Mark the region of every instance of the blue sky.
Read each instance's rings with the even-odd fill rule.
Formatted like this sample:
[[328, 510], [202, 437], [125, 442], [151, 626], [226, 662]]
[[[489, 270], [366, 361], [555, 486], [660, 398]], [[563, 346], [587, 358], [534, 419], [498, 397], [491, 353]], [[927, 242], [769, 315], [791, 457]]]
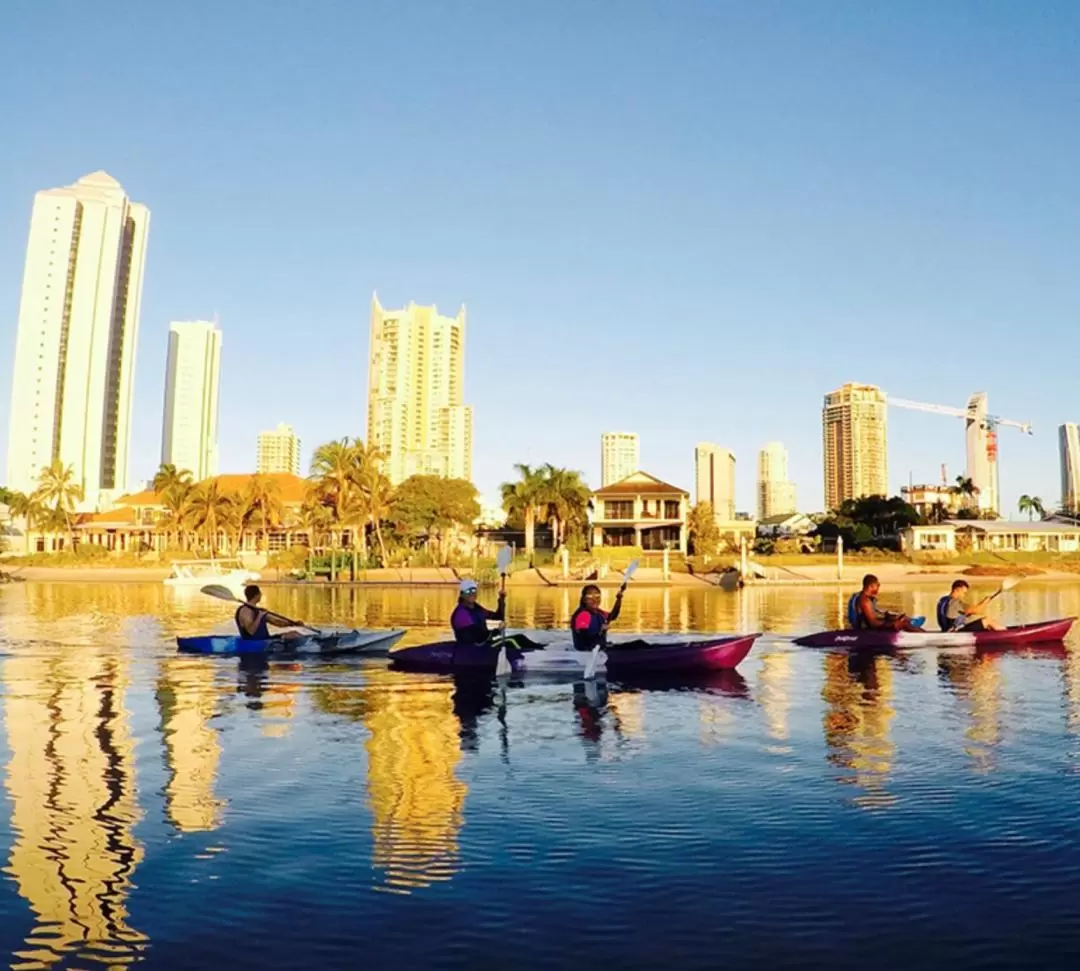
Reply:
[[[518, 461], [567, 464], [597, 481], [602, 430], [639, 431], [646, 470], [691, 488], [695, 441], [731, 446], [739, 457], [739, 508], [752, 509], [756, 450], [769, 439], [785, 441], [804, 509], [821, 507], [821, 395], [849, 379], [878, 384], [897, 396], [961, 406], [973, 390], [988, 391], [992, 413], [1035, 422], [1035, 437], [1001, 431], [1003, 497], [1012, 507], [1021, 491], [1058, 498], [1057, 424], [1080, 419], [1075, 367], [1080, 294], [1080, 6], [1065, 3], [655, 2], [218, 2], [85, 4], [20, 0], [4, 5], [0, 39], [0, 448], [6, 456], [10, 367], [32, 193], [103, 167], [153, 210], [136, 373], [133, 479], [149, 476], [158, 463], [167, 323], [218, 313], [224, 333], [220, 440], [223, 472], [252, 468], [256, 432], [286, 420], [309, 447], [333, 437], [364, 434], [369, 298], [469, 308], [467, 394], [476, 411], [475, 480], [489, 494]], [[964, 462], [961, 420], [894, 410], [890, 414], [891, 485], [960, 473]]]

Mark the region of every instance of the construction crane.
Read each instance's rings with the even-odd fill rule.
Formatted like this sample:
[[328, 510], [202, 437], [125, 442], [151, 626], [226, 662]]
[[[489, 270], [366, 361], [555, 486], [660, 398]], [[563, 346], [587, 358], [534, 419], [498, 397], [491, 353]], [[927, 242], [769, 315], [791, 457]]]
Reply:
[[1033, 435], [1032, 423], [1028, 422], [1022, 422], [991, 415], [986, 415], [978, 418], [976, 406], [972, 405], [965, 409], [913, 401], [889, 396], [887, 400], [890, 405], [907, 409], [947, 415], [966, 419], [979, 420], [980, 426], [989, 432], [995, 433], [998, 426], [1014, 427], [1029, 435]]

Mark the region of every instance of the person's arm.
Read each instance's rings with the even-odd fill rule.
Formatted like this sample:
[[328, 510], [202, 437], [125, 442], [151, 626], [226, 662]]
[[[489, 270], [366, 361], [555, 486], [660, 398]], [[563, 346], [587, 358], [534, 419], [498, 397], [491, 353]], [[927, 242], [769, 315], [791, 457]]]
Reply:
[[859, 597], [858, 605], [858, 609], [863, 619], [870, 628], [875, 629], [880, 629], [885, 626], [885, 622], [875, 611], [872, 603], [869, 597], [863, 595]]
[[293, 622], [277, 614], [267, 611], [263, 611], [266, 615], [267, 621], [270, 626], [281, 627], [291, 627], [296, 625]]
[[624, 590], [621, 588], [617, 594], [613, 608], [607, 616], [605, 626], [609, 626], [618, 619], [623, 601], [623, 596]]
[[487, 619], [501, 622], [505, 616], [506, 593], [504, 591], [499, 593], [497, 607], [494, 611], [485, 609]]

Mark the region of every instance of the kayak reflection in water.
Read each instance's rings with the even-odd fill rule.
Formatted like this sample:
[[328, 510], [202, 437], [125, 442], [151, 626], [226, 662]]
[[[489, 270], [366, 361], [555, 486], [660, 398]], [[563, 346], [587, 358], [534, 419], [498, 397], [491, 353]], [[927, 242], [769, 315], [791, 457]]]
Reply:
[[489, 643], [491, 635], [487, 625], [487, 620], [502, 621], [505, 616], [506, 596], [505, 589], [499, 592], [497, 609], [493, 611], [477, 604], [478, 586], [475, 580], [466, 579], [461, 581], [459, 589], [459, 600], [452, 613], [450, 621], [456, 643], [460, 645], [477, 645]]
[[921, 632], [921, 628], [913, 624], [904, 613], [897, 614], [881, 610], [877, 603], [877, 596], [880, 590], [880, 583], [877, 577], [868, 573], [863, 579], [861, 591], [852, 595], [848, 604], [848, 621], [855, 630], [886, 630], [916, 632]]

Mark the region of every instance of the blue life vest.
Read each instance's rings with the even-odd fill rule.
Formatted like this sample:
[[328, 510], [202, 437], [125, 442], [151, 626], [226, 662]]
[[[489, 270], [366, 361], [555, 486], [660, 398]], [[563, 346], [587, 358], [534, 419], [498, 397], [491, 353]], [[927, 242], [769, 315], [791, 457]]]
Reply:
[[858, 602], [861, 595], [861, 590], [850, 597], [847, 606], [847, 618], [850, 629], [859, 629], [863, 626], [861, 625], [858, 610]]

